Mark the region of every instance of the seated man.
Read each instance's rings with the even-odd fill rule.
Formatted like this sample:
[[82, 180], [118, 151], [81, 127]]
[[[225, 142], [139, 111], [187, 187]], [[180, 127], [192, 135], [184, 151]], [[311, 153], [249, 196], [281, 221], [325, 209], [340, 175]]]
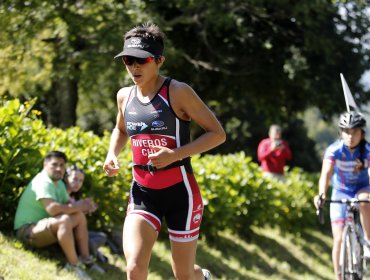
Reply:
[[[90, 205], [82, 201], [78, 203], [69, 203], [69, 196], [66, 190], [66, 187], [62, 179], [65, 172], [65, 166], [67, 159], [64, 153], [58, 151], [54, 151], [47, 154], [43, 163], [43, 170], [35, 176], [25, 189], [20, 198], [15, 217], [14, 228], [16, 231], [16, 236], [27, 245], [36, 248], [44, 247], [54, 243], [58, 243], [62, 249], [67, 260], [66, 269], [72, 271], [75, 275], [81, 279], [91, 279], [84, 270], [85, 266], [92, 269], [96, 266], [89, 254], [88, 239], [88, 230], [84, 212], [89, 212]], [[76, 246], [80, 255], [79, 260], [76, 250]]]

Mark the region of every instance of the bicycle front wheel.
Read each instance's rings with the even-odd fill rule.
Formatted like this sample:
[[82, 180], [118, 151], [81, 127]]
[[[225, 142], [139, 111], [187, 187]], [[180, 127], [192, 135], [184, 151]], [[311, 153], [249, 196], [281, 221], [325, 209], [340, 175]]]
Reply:
[[340, 261], [339, 265], [340, 265], [341, 280], [351, 280], [353, 279], [353, 275], [354, 269], [352, 259], [352, 246], [351, 237], [350, 235], [351, 231], [350, 227], [347, 225], [343, 228], [342, 238], [340, 256]]
[[360, 261], [356, 253], [359, 244], [354, 244], [358, 241], [353, 235], [354, 233], [350, 226], [346, 225], [343, 230], [341, 248], [340, 257], [340, 261], [339, 266], [340, 264], [341, 280], [358, 280], [362, 279], [361, 272], [359, 276], [358, 271]]

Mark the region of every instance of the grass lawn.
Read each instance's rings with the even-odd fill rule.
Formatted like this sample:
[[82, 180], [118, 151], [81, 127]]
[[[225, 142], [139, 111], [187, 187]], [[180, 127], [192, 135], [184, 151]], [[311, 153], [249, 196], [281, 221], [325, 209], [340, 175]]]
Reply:
[[[281, 234], [278, 229], [263, 228], [254, 228], [253, 233], [250, 240], [246, 241], [226, 232], [222, 232], [216, 244], [210, 245], [203, 240], [199, 241], [197, 263], [211, 271], [214, 279], [289, 280], [309, 279], [316, 280], [324, 279], [329, 280], [333, 279], [331, 260], [331, 237], [329, 233], [325, 233], [315, 230], [305, 231], [299, 234]], [[46, 250], [26, 250], [21, 243], [14, 239], [13, 235], [0, 234], [0, 279], [9, 280], [46, 280], [63, 279], [67, 280], [76, 279], [70, 274], [62, 270], [64, 262], [61, 252], [57, 247]], [[151, 261], [149, 280], [173, 279], [170, 263], [169, 242], [164, 238], [156, 243]], [[101, 264], [108, 272], [103, 276], [90, 273], [93, 279], [119, 280], [126, 279], [124, 268], [125, 264], [123, 257], [111, 254], [108, 248], [103, 248], [104, 253], [109, 257], [109, 264]]]

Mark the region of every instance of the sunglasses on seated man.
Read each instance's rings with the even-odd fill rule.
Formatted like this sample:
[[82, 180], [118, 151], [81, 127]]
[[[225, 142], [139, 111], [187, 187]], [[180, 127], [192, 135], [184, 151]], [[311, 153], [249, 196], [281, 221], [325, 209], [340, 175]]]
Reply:
[[122, 59], [125, 65], [130, 66], [134, 64], [135, 63], [142, 65], [148, 63], [152, 61], [156, 58], [159, 58], [159, 56], [152, 56], [145, 58], [141, 58], [130, 56], [123, 56]]

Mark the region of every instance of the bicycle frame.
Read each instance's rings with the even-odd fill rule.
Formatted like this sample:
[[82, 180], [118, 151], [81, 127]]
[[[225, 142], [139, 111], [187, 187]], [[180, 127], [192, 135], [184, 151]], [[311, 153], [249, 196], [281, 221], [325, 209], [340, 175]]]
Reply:
[[347, 205], [347, 217], [345, 225], [343, 229], [342, 240], [340, 252], [340, 260], [339, 262], [342, 279], [349, 279], [353, 280], [362, 279], [366, 271], [366, 261], [363, 255], [363, 243], [362, 230], [357, 222], [357, 218], [358, 212], [357, 208], [353, 205]]
[[[340, 259], [339, 263], [341, 276], [341, 280], [361, 280], [366, 273], [367, 269], [366, 260], [363, 253], [364, 239], [361, 225], [358, 220], [359, 211], [358, 208], [358, 204], [363, 202], [368, 204], [370, 200], [359, 200], [355, 197], [350, 199], [332, 200], [327, 200], [324, 202], [346, 204], [346, 215], [345, 224], [343, 229], [340, 253]], [[318, 213], [319, 215], [320, 223], [324, 224], [324, 219], [320, 207]]]

